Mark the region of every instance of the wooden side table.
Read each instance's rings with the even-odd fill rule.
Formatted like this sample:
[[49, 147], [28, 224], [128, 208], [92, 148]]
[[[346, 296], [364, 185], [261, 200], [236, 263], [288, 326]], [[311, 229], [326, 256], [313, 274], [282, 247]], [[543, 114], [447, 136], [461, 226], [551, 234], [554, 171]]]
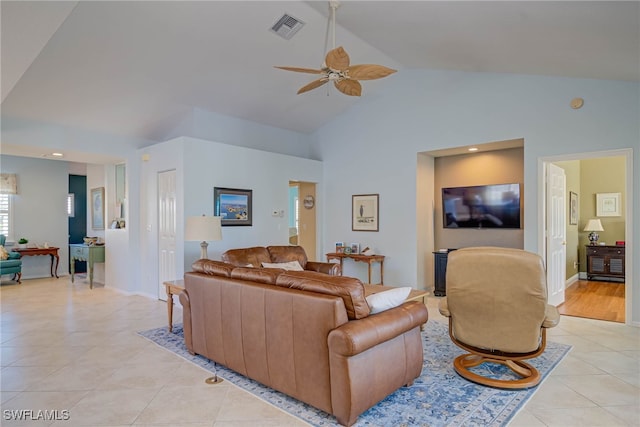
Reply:
[[75, 269], [75, 261], [87, 261], [87, 265], [89, 271], [90, 289], [93, 289], [93, 279], [94, 263], [105, 263], [105, 245], [97, 245], [91, 246], [84, 244], [70, 244], [70, 256], [71, 278], [72, 283], [74, 283]]
[[384, 285], [384, 280], [383, 276], [384, 272], [383, 264], [384, 262], [385, 256], [381, 255], [367, 255], [355, 254], [333, 253], [326, 253], [327, 263], [337, 258], [340, 262], [341, 272], [343, 266], [343, 262], [345, 258], [350, 258], [357, 262], [364, 262], [368, 264], [368, 283], [371, 284], [371, 270], [372, 264], [379, 263], [380, 267], [380, 285]]
[[[47, 248], [15, 248], [11, 250], [14, 252], [20, 253], [21, 256], [31, 256], [50, 255], [51, 261], [51, 277], [54, 277], [54, 273], [55, 271], [55, 277], [58, 278], [57, 270], [59, 262], [59, 256], [58, 252], [59, 248], [57, 247], [49, 247]], [[54, 257], [56, 261], [54, 270]]]
[[185, 289], [184, 280], [180, 279], [178, 280], [168, 281], [162, 282], [165, 286], [167, 297], [167, 304], [168, 324], [168, 328], [169, 332], [172, 332], [173, 324], [172, 326], [173, 310], [173, 295], [177, 295]]

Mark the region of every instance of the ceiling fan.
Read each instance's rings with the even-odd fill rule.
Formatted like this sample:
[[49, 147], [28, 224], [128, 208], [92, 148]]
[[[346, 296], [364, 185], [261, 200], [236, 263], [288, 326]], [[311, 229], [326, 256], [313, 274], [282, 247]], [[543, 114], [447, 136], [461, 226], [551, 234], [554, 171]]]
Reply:
[[383, 78], [397, 71], [380, 65], [370, 64], [350, 65], [350, 60], [349, 56], [342, 46], [335, 48], [335, 12], [339, 5], [339, 1], [329, 1], [331, 12], [329, 24], [333, 30], [333, 47], [326, 55], [324, 64], [320, 69], [280, 66], [274, 67], [285, 70], [320, 75], [319, 78], [304, 86], [298, 90], [297, 95], [319, 87], [329, 82], [333, 82], [335, 87], [341, 92], [350, 96], [360, 96], [362, 89], [359, 80], [370, 80]]

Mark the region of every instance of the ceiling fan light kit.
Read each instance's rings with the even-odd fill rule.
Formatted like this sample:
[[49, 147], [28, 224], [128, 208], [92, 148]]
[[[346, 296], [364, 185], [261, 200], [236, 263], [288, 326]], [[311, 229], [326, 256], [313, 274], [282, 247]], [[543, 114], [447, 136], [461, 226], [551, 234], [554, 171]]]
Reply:
[[320, 75], [320, 77], [304, 86], [298, 90], [298, 94], [304, 93], [324, 85], [329, 82], [333, 82], [335, 87], [341, 92], [346, 95], [353, 96], [361, 96], [362, 88], [358, 80], [370, 80], [383, 78], [397, 71], [381, 65], [369, 64], [363, 64], [350, 66], [350, 60], [349, 56], [342, 46], [335, 47], [335, 11], [340, 3], [336, 1], [329, 1], [331, 11], [329, 24], [333, 30], [333, 44], [334, 48], [328, 51], [326, 55], [324, 64], [321, 69], [314, 69], [297, 67], [277, 66], [275, 68], [291, 71]]

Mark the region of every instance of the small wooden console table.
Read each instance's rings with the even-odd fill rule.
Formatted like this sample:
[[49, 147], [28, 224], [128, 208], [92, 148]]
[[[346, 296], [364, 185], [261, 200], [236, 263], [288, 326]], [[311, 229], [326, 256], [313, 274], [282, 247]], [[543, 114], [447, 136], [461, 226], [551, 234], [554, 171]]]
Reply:
[[[59, 262], [59, 256], [58, 252], [59, 248], [57, 247], [50, 247], [46, 248], [15, 248], [11, 251], [20, 253], [21, 256], [29, 256], [50, 255], [51, 259], [51, 268], [50, 266], [51, 273], [51, 277], [55, 277], [58, 278], [57, 270]], [[56, 261], [54, 271], [54, 257]]]
[[163, 282], [166, 288], [167, 300], [168, 327], [169, 332], [172, 332], [173, 324], [172, 325], [173, 311], [173, 295], [177, 295], [185, 289], [184, 280], [179, 278], [178, 280], [167, 281]]
[[375, 263], [379, 263], [380, 267], [380, 285], [384, 284], [383, 274], [384, 272], [383, 265], [385, 256], [381, 255], [367, 255], [355, 254], [333, 253], [326, 253], [327, 262], [337, 259], [340, 261], [341, 272], [343, 266], [343, 262], [345, 258], [350, 258], [357, 262], [363, 262], [368, 264], [368, 283], [371, 284], [371, 266]]
[[89, 271], [90, 289], [93, 289], [93, 270], [94, 263], [105, 263], [105, 245], [97, 245], [91, 246], [84, 244], [70, 244], [70, 257], [71, 277], [72, 283], [74, 282], [75, 266], [75, 261], [87, 261], [87, 266]]

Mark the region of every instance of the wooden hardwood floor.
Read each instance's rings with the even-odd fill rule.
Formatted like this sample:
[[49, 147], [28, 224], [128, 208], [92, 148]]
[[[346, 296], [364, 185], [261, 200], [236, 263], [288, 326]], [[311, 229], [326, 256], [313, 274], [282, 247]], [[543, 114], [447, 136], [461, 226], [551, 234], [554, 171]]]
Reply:
[[618, 282], [595, 281], [579, 280], [565, 290], [565, 302], [557, 308], [560, 314], [579, 317], [618, 322], [625, 323], [625, 284]]

